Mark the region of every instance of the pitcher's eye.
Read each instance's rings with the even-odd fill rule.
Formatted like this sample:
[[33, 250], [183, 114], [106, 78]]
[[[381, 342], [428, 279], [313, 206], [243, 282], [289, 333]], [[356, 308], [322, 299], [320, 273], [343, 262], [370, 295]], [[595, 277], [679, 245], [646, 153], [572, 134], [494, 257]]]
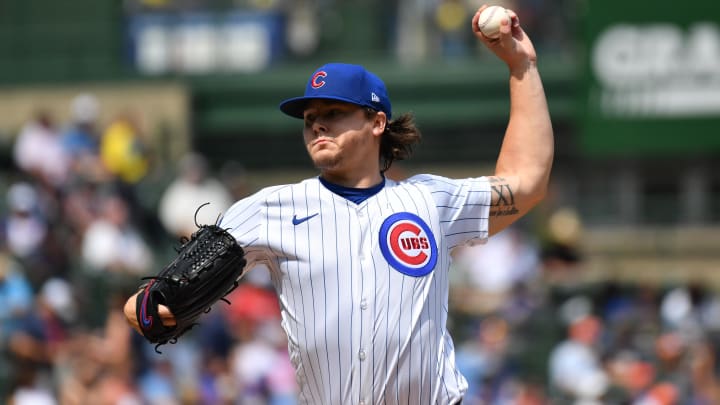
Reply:
[[304, 123], [305, 127], [311, 127], [315, 120], [315, 116], [313, 115], [306, 115], [304, 118]]

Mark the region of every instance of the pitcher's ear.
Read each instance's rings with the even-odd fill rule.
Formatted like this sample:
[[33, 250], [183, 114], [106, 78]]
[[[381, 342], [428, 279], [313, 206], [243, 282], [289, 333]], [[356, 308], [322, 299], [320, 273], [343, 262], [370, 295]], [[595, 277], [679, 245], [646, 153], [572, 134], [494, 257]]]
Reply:
[[375, 115], [373, 119], [373, 133], [377, 136], [382, 135], [385, 131], [388, 125], [387, 115], [383, 111], [378, 111]]

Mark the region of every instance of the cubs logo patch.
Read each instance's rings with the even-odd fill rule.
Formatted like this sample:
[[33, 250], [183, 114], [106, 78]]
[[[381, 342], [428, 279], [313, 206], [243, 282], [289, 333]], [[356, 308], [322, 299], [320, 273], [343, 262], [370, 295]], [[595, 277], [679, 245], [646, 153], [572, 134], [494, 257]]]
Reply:
[[385, 219], [380, 229], [379, 241], [381, 252], [389, 264], [398, 271], [404, 274], [415, 277], [421, 277], [428, 274], [433, 270], [437, 261], [438, 251], [434, 236], [429, 226], [418, 216], [408, 212], [394, 213]]

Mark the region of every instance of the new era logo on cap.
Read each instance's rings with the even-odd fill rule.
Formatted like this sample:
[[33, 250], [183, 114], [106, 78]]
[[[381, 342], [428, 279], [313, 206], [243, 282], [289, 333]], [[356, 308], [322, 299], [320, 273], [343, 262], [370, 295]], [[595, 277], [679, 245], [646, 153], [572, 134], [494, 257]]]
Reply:
[[303, 118], [304, 109], [309, 101], [315, 99], [323, 99], [347, 102], [385, 112], [389, 120], [391, 116], [391, 105], [384, 82], [376, 75], [368, 71], [363, 66], [339, 63], [329, 63], [317, 69], [309, 79], [303, 96], [287, 99], [280, 104], [281, 111], [296, 118]]

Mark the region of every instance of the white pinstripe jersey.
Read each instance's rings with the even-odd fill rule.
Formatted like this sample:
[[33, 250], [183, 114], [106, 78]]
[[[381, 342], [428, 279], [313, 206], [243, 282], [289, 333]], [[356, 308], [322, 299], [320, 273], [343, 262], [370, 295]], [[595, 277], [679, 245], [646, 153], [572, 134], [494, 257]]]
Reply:
[[222, 218], [221, 227], [228, 228], [245, 250], [249, 266], [263, 261], [269, 269], [282, 308], [282, 325], [288, 336], [288, 346], [300, 388], [299, 402], [305, 404], [449, 404], [461, 399], [468, 384], [456, 368], [453, 342], [447, 330], [450, 249], [471, 239], [486, 240], [488, 233], [490, 187], [486, 177], [458, 180], [429, 175], [418, 175], [400, 183], [387, 179], [382, 190], [358, 205], [330, 191], [316, 177], [291, 185], [268, 187], [234, 204]]

